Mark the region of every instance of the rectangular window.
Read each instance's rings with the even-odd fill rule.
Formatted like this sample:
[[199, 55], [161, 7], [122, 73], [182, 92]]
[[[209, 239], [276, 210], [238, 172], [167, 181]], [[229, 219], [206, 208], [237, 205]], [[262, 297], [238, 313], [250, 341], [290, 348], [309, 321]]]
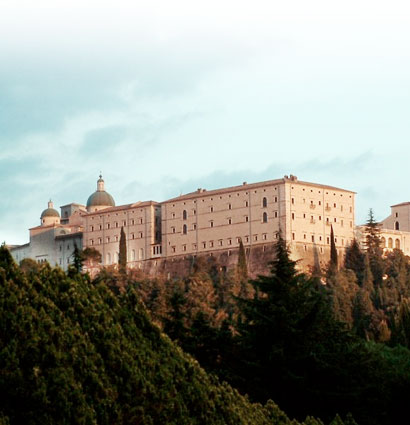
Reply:
[[171, 227], [171, 232], [174, 233], [176, 232], [176, 228], [175, 227]]
[[228, 204], [228, 209], [231, 210], [232, 209], [232, 205], [230, 204]]
[[311, 236], [312, 242], [314, 242], [315, 241], [314, 236], [314, 235]]
[[203, 242], [202, 245], [205, 250], [206, 247], [206, 242]]
[[219, 242], [218, 240], [219, 246], [223, 246], [223, 240], [219, 240]]
[[267, 234], [263, 234], [262, 238], [263, 236], [263, 240], [267, 240]]
[[214, 222], [212, 221], [210, 221], [210, 227], [213, 228], [214, 226]]
[[212, 241], [211, 242], [210, 240], [209, 245], [212, 249], [214, 246], [214, 242]]
[[232, 220], [230, 217], [228, 220], [228, 224], [231, 225], [232, 224]]
[[295, 240], [295, 233], [292, 233], [292, 240]]
[[295, 218], [295, 214], [293, 212], [292, 214], [291, 217], [292, 215], [292, 220], [296, 219]]
[[228, 239], [228, 245], [232, 245], [232, 239]]
[[172, 253], [175, 253], [176, 252], [176, 248], [177, 247], [173, 246], [172, 246], [171, 250], [172, 248]]
[[274, 213], [274, 217], [277, 218], [278, 217], [278, 213], [276, 210]]
[[248, 201], [245, 201], [245, 207], [248, 207], [249, 205]]
[[278, 199], [276, 195], [274, 198], [274, 201], [275, 203], [278, 202]]
[[249, 222], [249, 217], [247, 216], [245, 216], [245, 222]]
[[294, 204], [294, 198], [292, 198], [291, 203]]
[[212, 205], [210, 208], [210, 212], [214, 212], [214, 208]]
[[185, 245], [183, 245], [182, 248], [184, 252], [187, 250], [187, 246]]
[[258, 235], [254, 235], [254, 240], [255, 242], [258, 241]]

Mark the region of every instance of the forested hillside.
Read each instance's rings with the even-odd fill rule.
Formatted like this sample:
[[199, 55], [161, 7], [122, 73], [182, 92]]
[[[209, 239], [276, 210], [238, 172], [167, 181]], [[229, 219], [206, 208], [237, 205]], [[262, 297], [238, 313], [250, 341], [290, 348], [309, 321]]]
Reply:
[[[0, 424], [233, 424], [298, 424], [289, 420], [271, 400], [264, 405], [251, 403], [230, 386], [206, 374], [194, 360], [180, 349], [151, 322], [140, 301], [142, 286], [135, 282], [113, 291], [125, 279], [124, 275], [101, 274], [95, 281], [73, 268], [66, 274], [59, 268], [52, 268], [46, 264], [41, 267], [17, 267], [5, 247], [0, 247], [0, 393]], [[178, 329], [178, 285], [175, 285], [171, 302], [175, 306], [166, 323], [174, 338]], [[191, 310], [199, 322], [209, 313], [193, 305]], [[317, 425], [323, 422], [307, 417], [305, 425]], [[232, 317], [240, 317], [239, 308], [232, 305]], [[344, 424], [337, 416], [331, 425]], [[230, 341], [230, 330], [226, 329], [226, 343]], [[352, 425], [354, 421], [349, 416], [344, 423]], [[219, 318], [213, 326], [205, 329], [217, 329]], [[209, 353], [209, 361], [219, 361]], [[301, 401], [294, 398], [292, 403], [297, 404]]]

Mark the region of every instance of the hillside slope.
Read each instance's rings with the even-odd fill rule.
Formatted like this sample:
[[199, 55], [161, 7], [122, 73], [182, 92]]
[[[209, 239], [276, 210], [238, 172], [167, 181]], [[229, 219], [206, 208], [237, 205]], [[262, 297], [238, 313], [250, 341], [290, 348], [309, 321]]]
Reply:
[[[104, 282], [92, 283], [88, 277], [71, 271], [67, 275], [61, 269], [44, 266], [37, 272], [23, 273], [13, 262], [7, 250], [1, 246], [0, 251], [0, 393], [0, 424], [208, 424], [294, 424], [271, 401], [265, 406], [253, 404], [230, 387], [207, 375], [192, 358], [186, 355], [151, 323], [140, 303], [136, 292], [131, 290], [119, 296], [113, 294]], [[313, 425], [322, 423], [309, 418], [305, 424]], [[337, 419], [334, 424], [343, 424]]]

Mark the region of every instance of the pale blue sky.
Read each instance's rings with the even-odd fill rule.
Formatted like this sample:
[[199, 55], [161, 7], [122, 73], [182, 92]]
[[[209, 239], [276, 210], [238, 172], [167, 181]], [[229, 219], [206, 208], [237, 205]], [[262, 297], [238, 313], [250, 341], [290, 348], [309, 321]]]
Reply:
[[118, 204], [150, 199], [159, 201], [202, 187], [209, 189], [281, 177], [285, 174], [296, 174], [299, 179], [342, 187], [357, 192], [356, 221], [363, 222], [370, 207], [374, 208], [377, 218], [382, 219], [389, 214], [391, 204], [410, 200], [410, 146], [410, 5], [405, 1], [235, 1], [94, 1], [80, 2], [0, 0], [0, 240], [11, 244], [28, 242], [28, 228], [37, 225], [49, 198], [58, 206], [71, 202], [84, 203], [94, 190], [99, 171], [103, 172], [107, 188]]

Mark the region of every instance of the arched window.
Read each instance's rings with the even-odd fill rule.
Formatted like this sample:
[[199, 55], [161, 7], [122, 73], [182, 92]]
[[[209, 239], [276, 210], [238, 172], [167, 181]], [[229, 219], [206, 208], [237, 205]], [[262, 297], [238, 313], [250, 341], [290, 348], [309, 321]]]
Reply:
[[183, 234], [187, 234], [187, 226], [185, 223], [183, 226]]
[[183, 210], [183, 220], [186, 220], [187, 218], [187, 211], [185, 210]]
[[392, 238], [389, 238], [388, 241], [388, 248], [393, 248], [393, 242]]
[[264, 196], [262, 204], [263, 208], [266, 208], [267, 206], [267, 198], [265, 197]]
[[400, 249], [400, 241], [401, 240], [397, 239], [395, 241], [395, 247], [396, 249]]
[[381, 239], [381, 247], [384, 248], [386, 247], [386, 240], [383, 236]]
[[135, 261], [136, 259], [136, 254], [135, 250], [132, 250], [132, 261]]
[[395, 223], [395, 230], [399, 230], [399, 223], [397, 220]]
[[145, 249], [141, 248], [139, 250], [139, 260], [143, 260], [144, 258], [144, 250]]
[[268, 221], [268, 216], [266, 212], [264, 212], [263, 215], [263, 223], [267, 223]]
[[111, 264], [111, 254], [109, 253], [107, 253], [107, 264]]

